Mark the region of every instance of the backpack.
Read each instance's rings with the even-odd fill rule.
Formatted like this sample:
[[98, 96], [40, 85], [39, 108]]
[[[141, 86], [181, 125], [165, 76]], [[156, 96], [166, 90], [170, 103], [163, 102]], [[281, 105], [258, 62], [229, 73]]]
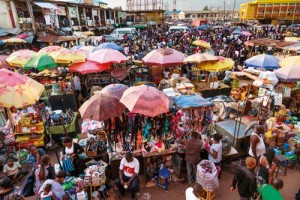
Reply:
[[33, 191], [35, 184], [35, 179], [34, 170], [32, 174], [33, 175], [28, 176], [25, 183], [23, 188], [22, 191], [22, 195], [25, 197], [27, 197], [35, 195], [34, 190]]

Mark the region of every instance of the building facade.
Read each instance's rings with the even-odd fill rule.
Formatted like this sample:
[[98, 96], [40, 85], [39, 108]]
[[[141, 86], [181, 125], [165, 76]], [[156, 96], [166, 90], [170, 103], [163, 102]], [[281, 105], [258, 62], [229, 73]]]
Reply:
[[75, 0], [67, 0], [63, 1], [59, 0], [52, 0], [46, 1], [41, 0], [37, 2], [30, 0], [0, 0], [0, 11], [3, 17], [0, 21], [0, 28], [20, 28], [25, 31], [31, 31], [35, 33], [42, 32], [47, 28], [56, 29], [64, 29], [68, 28], [74, 30], [81, 30], [83, 27], [89, 30], [110, 26], [120, 23], [121, 20], [118, 15], [119, 10], [107, 8], [107, 4], [101, 1], [97, 1], [87, 0], [83, 1]]
[[262, 23], [270, 24], [270, 23], [274, 24], [285, 23], [289, 24], [294, 23], [300, 21], [300, 1], [298, 0], [256, 0], [251, 2], [245, 3], [240, 5], [240, 17], [241, 21], [256, 20], [260, 21]]
[[184, 11], [186, 20], [187, 19], [192, 19], [192, 20], [200, 18], [202, 19], [206, 19], [210, 22], [224, 22], [225, 19], [225, 22], [234, 21], [238, 21], [239, 17], [239, 11], [227, 10], [224, 11], [224, 9], [218, 8], [212, 8], [208, 10], [190, 11]]
[[175, 10], [173, 11], [165, 11], [165, 12], [164, 14], [167, 19], [178, 20], [186, 19], [185, 18], [185, 13], [183, 11], [179, 10]]

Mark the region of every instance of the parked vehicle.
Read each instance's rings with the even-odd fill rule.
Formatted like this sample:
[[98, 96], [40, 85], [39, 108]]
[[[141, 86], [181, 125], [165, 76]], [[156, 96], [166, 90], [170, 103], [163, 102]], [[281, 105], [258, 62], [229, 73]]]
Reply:
[[124, 39], [124, 36], [125, 34], [130, 35], [135, 35], [139, 34], [137, 33], [135, 28], [118, 28], [114, 30], [111, 34], [111, 36], [112, 36], [118, 39]]
[[169, 32], [181, 32], [181, 31], [185, 32], [189, 32], [190, 30], [188, 27], [184, 26], [172, 26], [169, 28]]

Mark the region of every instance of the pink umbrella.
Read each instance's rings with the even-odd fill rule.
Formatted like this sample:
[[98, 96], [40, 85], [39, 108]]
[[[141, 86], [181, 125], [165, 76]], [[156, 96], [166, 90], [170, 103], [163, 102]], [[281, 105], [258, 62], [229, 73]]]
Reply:
[[115, 96], [111, 96], [104, 94], [100, 93], [98, 94], [93, 96], [82, 105], [79, 109], [80, 114], [83, 119], [90, 119], [98, 121], [102, 121], [114, 117], [120, 116], [123, 112], [125, 110], [125, 106], [121, 103], [119, 102], [119, 98], [113, 97]]
[[103, 64], [110, 63], [108, 64], [120, 63], [128, 60], [128, 58], [124, 55], [118, 51], [117, 50], [109, 49], [104, 49], [97, 51], [89, 55], [88, 60], [96, 62]]
[[252, 35], [253, 34], [247, 31], [243, 31], [241, 32], [242, 34], [243, 35], [248, 37]]
[[8, 56], [6, 55], [0, 55], [0, 68], [9, 68], [9, 66], [6, 61], [5, 61]]
[[131, 87], [125, 91], [120, 101], [122, 103], [130, 110], [130, 112], [142, 114], [147, 116], [154, 117], [157, 115], [168, 112], [169, 110], [169, 100], [165, 93], [164, 93], [160, 91], [154, 87], [143, 85], [139, 85], [141, 86], [135, 86]]
[[283, 67], [275, 71], [275, 73], [278, 79], [283, 82], [295, 82], [300, 81], [300, 62], [299, 65], [295, 65], [291, 66]]
[[112, 84], [105, 86], [101, 91], [102, 94], [104, 94], [116, 97], [119, 99], [121, 99], [122, 95], [123, 95], [124, 91], [128, 89], [128, 86], [121, 84]]
[[72, 63], [70, 66], [70, 71], [73, 72], [78, 72], [82, 74], [95, 73], [103, 71], [110, 68], [110, 65], [108, 64], [102, 64], [91, 61], [86, 61], [84, 62], [76, 63]]
[[28, 36], [30, 35], [23, 33], [18, 35], [14, 38], [24, 39], [28, 37], [30, 37]]
[[162, 48], [160, 49], [154, 50], [149, 53], [142, 59], [145, 64], [148, 65], [153, 66], [151, 65], [166, 66], [174, 66], [182, 64], [183, 60], [184, 60], [185, 56], [184, 54], [180, 52], [170, 48]]

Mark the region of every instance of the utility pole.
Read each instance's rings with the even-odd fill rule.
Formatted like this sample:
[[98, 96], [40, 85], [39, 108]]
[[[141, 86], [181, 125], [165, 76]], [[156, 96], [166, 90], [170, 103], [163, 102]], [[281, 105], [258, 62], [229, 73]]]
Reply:
[[233, 10], [232, 13], [232, 17], [231, 21], [233, 22], [234, 14], [236, 2], [236, 0], [234, 0]]
[[223, 19], [225, 25], [225, 14], [226, 16], [225, 9], [225, 0], [224, 1], [224, 14]]
[[27, 7], [31, 20], [33, 33], [36, 34], [37, 32], [35, 20], [33, 13], [31, 2], [30, 0], [26, 0], [26, 3]]

